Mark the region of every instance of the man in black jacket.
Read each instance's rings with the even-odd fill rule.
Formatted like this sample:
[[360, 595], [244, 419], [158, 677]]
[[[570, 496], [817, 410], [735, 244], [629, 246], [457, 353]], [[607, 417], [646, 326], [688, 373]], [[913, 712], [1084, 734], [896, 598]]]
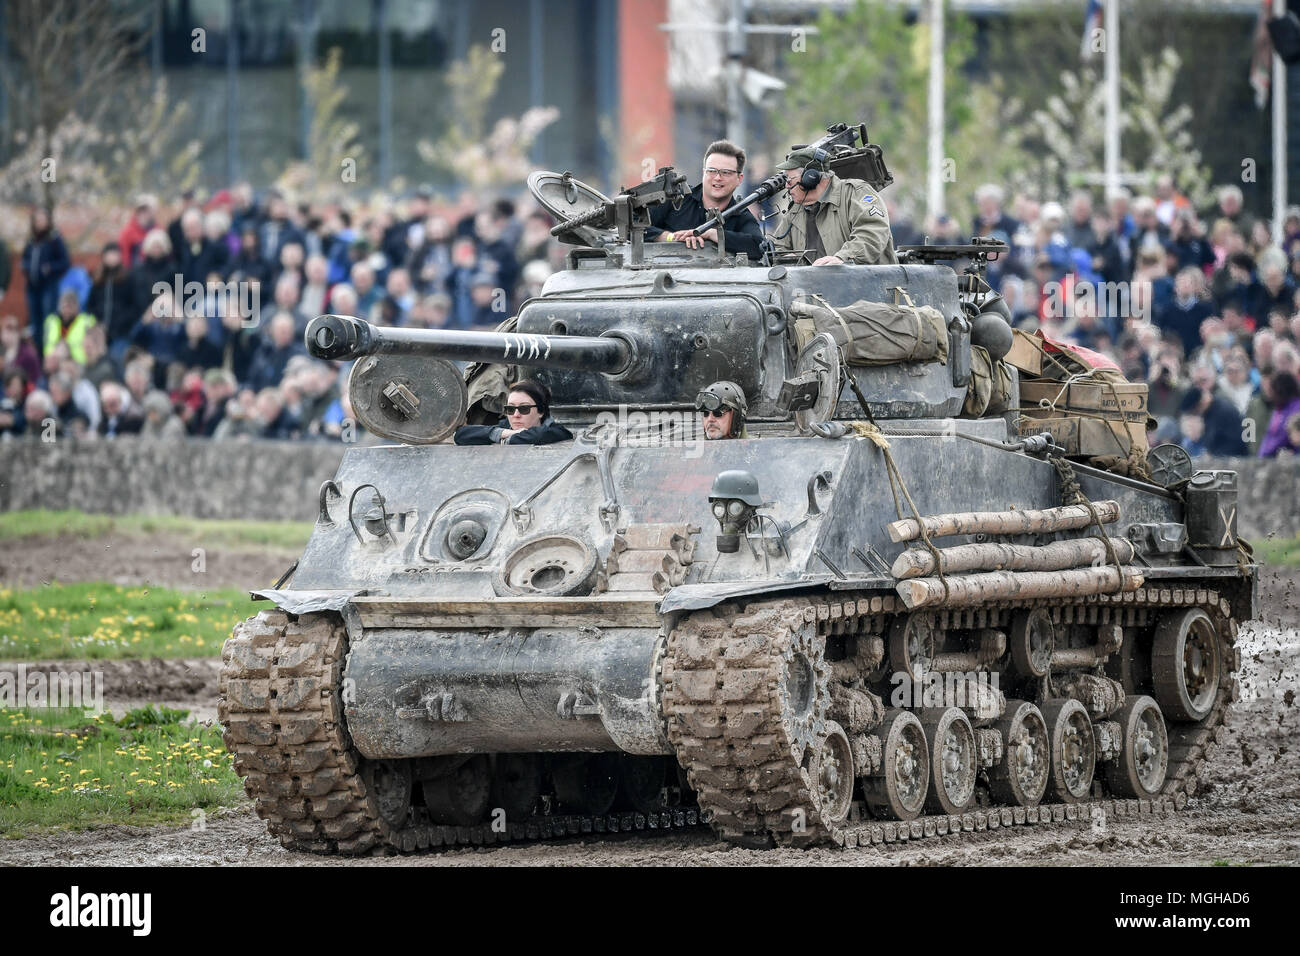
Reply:
[[106, 332], [107, 341], [110, 347], [120, 345], [114, 351], [120, 356], [125, 350], [126, 341], [139, 319], [143, 306], [137, 305], [135, 297], [136, 285], [123, 263], [122, 254], [117, 242], [109, 242], [103, 248], [101, 255], [101, 269], [99, 278], [92, 287], [87, 302], [86, 311], [93, 315]]
[[[740, 184], [745, 162], [745, 151], [724, 139], [711, 144], [705, 152], [703, 181], [677, 206], [669, 202], [658, 204], [650, 209], [651, 226], [644, 235], [647, 240], [671, 241], [678, 238], [692, 248], [702, 248], [705, 241], [717, 242], [717, 228], [708, 230], [698, 237], [691, 236], [688, 232], [708, 221], [719, 211], [730, 207], [735, 201], [735, 193]], [[728, 254], [744, 253], [753, 261], [761, 256], [762, 227], [750, 210], [743, 210], [728, 219], [724, 230], [725, 250]]]
[[1204, 434], [1201, 441], [1209, 455], [1224, 456], [1243, 456], [1248, 452], [1243, 437], [1244, 428], [1242, 416], [1226, 397], [1216, 388], [1217, 373], [1212, 365], [1202, 362], [1193, 366], [1191, 373], [1192, 382], [1180, 405], [1180, 413], [1198, 415], [1204, 421]]
[[504, 409], [505, 417], [496, 426], [478, 425], [465, 425], [456, 430], [454, 440], [457, 445], [513, 444], [547, 444], [570, 440], [574, 437], [569, 430], [556, 422], [549, 415], [549, 391], [539, 383], [525, 379], [515, 383], [510, 388]]

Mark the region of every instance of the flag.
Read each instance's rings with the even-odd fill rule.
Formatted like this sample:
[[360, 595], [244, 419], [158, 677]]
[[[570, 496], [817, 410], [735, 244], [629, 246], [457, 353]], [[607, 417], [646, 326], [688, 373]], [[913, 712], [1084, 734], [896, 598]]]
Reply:
[[1260, 9], [1252, 42], [1252, 55], [1249, 76], [1249, 82], [1255, 94], [1255, 103], [1258, 109], [1264, 109], [1267, 104], [1271, 81], [1272, 56], [1273, 50], [1267, 27], [1272, 5], [1271, 0], [1260, 0]]
[[1089, 0], [1085, 20], [1081, 43], [1080, 56], [1082, 61], [1087, 62], [1091, 60], [1093, 53], [1093, 39], [1094, 31], [1101, 29], [1103, 17], [1103, 9], [1101, 0]]

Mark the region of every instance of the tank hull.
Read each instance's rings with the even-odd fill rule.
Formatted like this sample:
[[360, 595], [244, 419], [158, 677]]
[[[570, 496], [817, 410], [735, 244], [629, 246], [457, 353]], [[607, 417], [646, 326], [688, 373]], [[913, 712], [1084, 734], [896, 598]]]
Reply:
[[580, 628], [463, 630], [459, 631], [400, 628], [367, 630], [353, 647], [344, 674], [355, 696], [344, 705], [349, 731], [358, 750], [369, 759], [387, 759], [474, 753], [589, 752], [618, 751], [640, 755], [671, 754], [659, 709], [654, 671], [660, 631], [648, 628]]

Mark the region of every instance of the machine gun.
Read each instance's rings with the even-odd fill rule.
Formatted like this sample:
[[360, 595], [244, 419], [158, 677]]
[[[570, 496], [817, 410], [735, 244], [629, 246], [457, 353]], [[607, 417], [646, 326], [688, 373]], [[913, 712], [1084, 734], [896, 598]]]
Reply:
[[1002, 240], [975, 236], [969, 244], [934, 245], [927, 243], [919, 245], [901, 246], [896, 249], [900, 264], [927, 264], [952, 263], [962, 259], [972, 260], [966, 268], [961, 285], [972, 284], [964, 276], [976, 276], [982, 283], [988, 262], [996, 259], [1002, 254], [1010, 251], [1010, 247]]
[[641, 265], [644, 260], [644, 231], [651, 225], [648, 212], [649, 208], [663, 202], [680, 202], [689, 194], [686, 177], [669, 166], [659, 168], [658, 175], [647, 181], [623, 190], [612, 200], [601, 204], [583, 214], [561, 222], [551, 229], [551, 235], [559, 236], [577, 227], [590, 225], [599, 228], [616, 228], [619, 240], [631, 243], [630, 265]]
[[[894, 181], [883, 161], [883, 152], [879, 146], [867, 143], [867, 132], [865, 124], [850, 126], [844, 123], [836, 123], [827, 128], [826, 135], [811, 144], [795, 145], [793, 149], [804, 148], [808, 145], [825, 150], [830, 156], [826, 166], [842, 178], [862, 179], [878, 191]], [[783, 174], [778, 172], [761, 183], [753, 192], [692, 231], [696, 237], [709, 229], [722, 225], [727, 219], [756, 202], [762, 201], [786, 189], [788, 185]]]
[[878, 192], [891, 184], [894, 180], [885, 163], [882, 147], [869, 143], [865, 124], [848, 125], [844, 123], [836, 123], [828, 127], [825, 135], [811, 144], [795, 144], [791, 150], [813, 147], [824, 150], [831, 155], [827, 167], [841, 178], [850, 178], [865, 181]]
[[[692, 231], [692, 235], [699, 236], [709, 229], [720, 226], [735, 214], [755, 203], [763, 200], [787, 188], [786, 179], [782, 173], [777, 173], [764, 181], [751, 193], [733, 205], [717, 213], [709, 220]], [[720, 233], [719, 240], [719, 249], [724, 252], [724, 241]]]

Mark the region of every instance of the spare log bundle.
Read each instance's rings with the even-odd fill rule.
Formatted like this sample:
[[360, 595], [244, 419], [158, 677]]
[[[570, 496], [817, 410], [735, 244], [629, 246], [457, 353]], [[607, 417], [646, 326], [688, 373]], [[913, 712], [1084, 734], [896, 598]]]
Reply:
[[[974, 571], [1012, 570], [1017, 571], [1052, 571], [1104, 564], [1111, 561], [1101, 538], [1082, 538], [1053, 542], [1040, 547], [995, 543], [985, 543], [956, 546], [939, 550], [944, 574], [953, 574]], [[923, 548], [910, 548], [899, 555], [890, 569], [895, 578], [906, 579], [931, 574], [937, 570], [933, 553]], [[1127, 538], [1110, 537], [1109, 542], [1118, 561], [1125, 564], [1133, 560], [1135, 548]]]
[[908, 609], [938, 605], [946, 607], [980, 604], [991, 601], [1062, 597], [1074, 597], [1135, 590], [1144, 583], [1141, 568], [1126, 566], [1122, 574], [1113, 566], [1049, 572], [1028, 572], [1000, 571], [948, 577], [946, 594], [943, 580], [936, 577], [919, 578], [899, 581], [895, 588]]
[[[1092, 517], [1085, 505], [1071, 505], [1039, 510], [1011, 510], [999, 512], [974, 512], [933, 515], [922, 518], [927, 535], [931, 537], [982, 533], [1000, 535], [1048, 533], [1085, 527], [1092, 523]], [[890, 522], [886, 527], [891, 540], [896, 543], [915, 540], [921, 537], [920, 527], [915, 517]], [[1121, 512], [1118, 502], [1112, 500], [1092, 502], [1098, 518], [1103, 524], [1117, 521]]]

